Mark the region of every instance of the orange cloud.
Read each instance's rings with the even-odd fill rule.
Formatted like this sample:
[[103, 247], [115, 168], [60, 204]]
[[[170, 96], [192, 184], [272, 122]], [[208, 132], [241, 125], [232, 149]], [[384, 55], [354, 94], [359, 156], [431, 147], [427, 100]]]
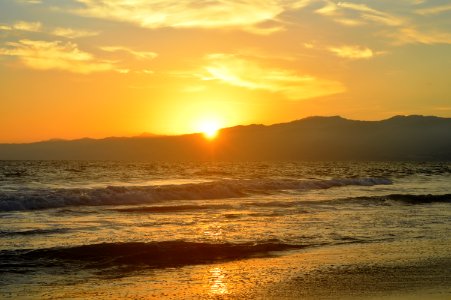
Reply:
[[340, 57], [352, 59], [367, 59], [371, 58], [376, 54], [369, 48], [361, 46], [349, 45], [343, 45], [345, 46], [334, 47], [330, 47], [328, 50], [336, 55]]
[[430, 7], [426, 8], [418, 9], [415, 11], [417, 14], [424, 15], [433, 15], [442, 13], [446, 12], [451, 11], [451, 4], [445, 4], [445, 5]]
[[35, 32], [39, 32], [71, 39], [90, 36], [94, 36], [99, 34], [98, 31], [78, 29], [69, 28], [65, 27], [57, 27], [53, 29], [45, 28], [41, 22], [36, 22], [18, 21], [11, 25], [0, 25], [0, 30], [11, 31], [20, 31]]
[[[366, 21], [370, 21], [381, 24], [389, 26], [401, 26], [405, 21], [401, 18], [385, 12], [371, 8], [365, 4], [360, 4], [348, 2], [339, 2], [325, 1], [325, 5], [319, 9], [318, 8], [315, 12], [322, 15], [330, 17], [335, 21], [344, 25], [353, 26], [360, 25], [366, 23]], [[358, 13], [358, 18], [349, 15], [349, 10]]]
[[100, 47], [101, 50], [108, 52], [125, 52], [129, 54], [138, 59], [153, 59], [157, 57], [158, 55], [157, 53], [148, 51], [137, 51], [126, 47], [120, 46], [103, 46], [105, 47]]
[[249, 89], [262, 90], [281, 93], [291, 100], [298, 100], [329, 95], [344, 92], [346, 88], [339, 82], [331, 80], [318, 78], [307, 74], [300, 74], [288, 70], [264, 67], [250, 60], [244, 59], [233, 55], [221, 54], [213, 54], [206, 56], [207, 64], [204, 68], [204, 72], [199, 75], [202, 80], [216, 80], [231, 85]]
[[231, 0], [215, 1], [196, 1], [156, 0], [152, 1], [142, 0], [117, 0], [113, 1], [105, 0], [75, 0], [84, 6], [71, 11], [77, 14], [132, 23], [147, 28], [173, 27], [178, 28], [233, 28], [248, 31], [252, 33], [267, 35], [282, 29], [280, 25], [264, 27], [258, 25], [268, 21], [277, 21], [277, 17], [286, 10], [302, 8], [314, 0], [302, 0], [296, 1], [274, 0], [267, 1], [247, 0], [235, 1]]
[[386, 33], [386, 35], [394, 40], [394, 44], [400, 45], [407, 44], [425, 44], [429, 45], [438, 44], [451, 44], [451, 33], [447, 32], [435, 31], [422, 32], [412, 27], [406, 27], [398, 30], [399, 31]]
[[62, 70], [77, 73], [87, 74], [94, 72], [113, 70], [114, 66], [110, 63], [97, 60], [89, 53], [80, 50], [76, 44], [70, 42], [52, 41], [54, 42], [30, 40], [21, 40], [18, 42], [9, 42], [5, 44], [9, 47], [0, 48], [0, 55], [17, 57], [24, 65], [30, 68], [40, 70]]
[[233, 1], [213, 2], [201, 3], [197, 4], [193, 1], [151, 1], [139, 0], [133, 1], [133, 5], [130, 5], [130, 1], [122, 0], [113, 1], [99, 0], [77, 0], [85, 5], [84, 9], [79, 10], [80, 13], [86, 13], [96, 17], [116, 19], [136, 23], [144, 27], [148, 27], [152, 28], [169, 26], [174, 27], [216, 27], [240, 25], [252, 25], [264, 21], [272, 19], [283, 10], [276, 2], [272, 1], [259, 7], [252, 1], [243, 1], [239, 2]]
[[95, 36], [99, 34], [99, 32], [97, 31], [87, 30], [77, 29], [62, 27], [58, 27], [51, 31], [53, 35], [67, 38], [71, 39], [84, 37]]
[[12, 30], [25, 31], [33, 32], [37, 32], [41, 31], [43, 25], [39, 22], [33, 22], [19, 21], [11, 25], [1, 25], [0, 28], [2, 30], [8, 31]]

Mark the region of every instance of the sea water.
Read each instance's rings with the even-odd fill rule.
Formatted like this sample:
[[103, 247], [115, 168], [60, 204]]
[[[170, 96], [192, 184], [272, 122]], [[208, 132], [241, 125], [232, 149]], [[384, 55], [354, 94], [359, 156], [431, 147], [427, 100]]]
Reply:
[[[0, 297], [53, 298], [59, 290], [68, 290], [74, 285], [87, 281], [102, 285], [133, 276], [147, 276], [149, 282], [168, 279], [175, 270], [182, 270], [188, 275], [192, 266], [258, 258], [264, 260], [275, 255], [282, 256], [312, 248], [364, 243], [389, 243], [416, 241], [433, 241], [443, 249], [451, 249], [449, 230], [451, 226], [451, 163], [437, 162], [212, 162], [172, 163], [87, 161], [0, 161]], [[186, 278], [170, 278], [171, 282], [196, 281]]]

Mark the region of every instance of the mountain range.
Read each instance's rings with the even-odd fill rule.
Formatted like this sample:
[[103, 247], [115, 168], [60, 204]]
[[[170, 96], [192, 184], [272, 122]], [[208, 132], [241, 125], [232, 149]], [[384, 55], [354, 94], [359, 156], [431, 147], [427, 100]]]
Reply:
[[251, 161], [277, 160], [281, 161], [298, 160], [358, 160], [445, 161], [451, 161], [451, 118], [413, 115], [415, 116], [397, 116], [381, 121], [363, 121], [349, 120], [338, 116], [330, 117], [310, 117], [286, 123], [270, 125], [251, 125], [222, 128], [215, 139], [209, 140], [199, 133], [175, 136], [146, 135], [135, 137], [113, 137], [102, 139], [54, 140], [22, 144], [0, 144], [0, 160], [16, 159], [25, 160], [137, 160], [160, 161], [196, 161], [200, 160]]

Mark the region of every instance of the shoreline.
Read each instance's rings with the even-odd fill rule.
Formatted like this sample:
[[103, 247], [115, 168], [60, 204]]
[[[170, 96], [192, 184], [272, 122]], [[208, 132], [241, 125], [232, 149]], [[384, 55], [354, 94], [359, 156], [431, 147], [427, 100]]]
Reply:
[[214, 264], [195, 265], [178, 268], [156, 269], [141, 270], [125, 276], [104, 272], [100, 270], [90, 274], [83, 272], [77, 275], [71, 273], [55, 275], [52, 281], [45, 283], [45, 287], [30, 283], [16, 286], [7, 293], [5, 288], [1, 296], [5, 298], [36, 299], [119, 299], [123, 298], [142, 299], [451, 299], [451, 256], [449, 252], [449, 241], [430, 240], [404, 241], [337, 245], [282, 252], [268, 258], [253, 258]]
[[351, 245], [326, 247], [300, 255], [296, 255], [298, 260], [306, 267], [304, 272], [299, 272], [290, 280], [273, 285], [263, 298], [268, 299], [451, 299], [451, 256], [449, 252], [449, 242], [431, 240], [433, 241], [411, 241], [384, 243], [357, 244]]

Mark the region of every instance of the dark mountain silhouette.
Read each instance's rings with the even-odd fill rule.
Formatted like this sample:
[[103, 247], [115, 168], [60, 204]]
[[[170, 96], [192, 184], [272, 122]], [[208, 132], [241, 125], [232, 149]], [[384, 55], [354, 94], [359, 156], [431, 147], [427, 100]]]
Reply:
[[451, 160], [451, 118], [446, 118], [423, 116], [397, 116], [381, 121], [357, 121], [337, 117], [311, 117], [291, 122], [267, 126], [259, 125], [238, 126], [222, 129], [215, 140], [211, 141], [204, 138], [202, 134], [193, 134], [177, 136], [115, 137], [96, 140], [88, 138], [70, 141], [56, 140], [25, 144], [0, 144], [0, 159], [43, 159], [134, 160], [172, 161], [223, 160], [253, 161], [258, 160], [426, 160]]

